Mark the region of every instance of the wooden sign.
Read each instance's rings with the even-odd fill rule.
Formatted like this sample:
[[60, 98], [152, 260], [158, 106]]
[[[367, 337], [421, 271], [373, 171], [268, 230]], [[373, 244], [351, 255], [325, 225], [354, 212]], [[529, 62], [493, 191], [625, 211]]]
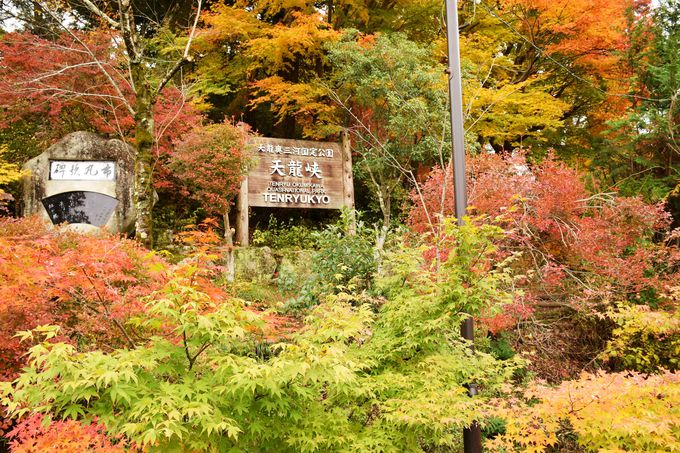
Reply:
[[248, 174], [242, 185], [239, 200], [239, 208], [237, 240], [243, 245], [247, 244], [248, 207], [304, 208], [319, 209], [339, 209], [345, 206], [354, 208], [354, 200], [351, 157], [348, 136], [344, 134], [342, 143], [256, 137], [249, 140], [247, 148], [252, 161]]
[[250, 155], [255, 163], [248, 172], [248, 205], [258, 207], [280, 207], [303, 208], [338, 209], [344, 206], [342, 151], [340, 144], [308, 141], [265, 138], [252, 138], [248, 145]]

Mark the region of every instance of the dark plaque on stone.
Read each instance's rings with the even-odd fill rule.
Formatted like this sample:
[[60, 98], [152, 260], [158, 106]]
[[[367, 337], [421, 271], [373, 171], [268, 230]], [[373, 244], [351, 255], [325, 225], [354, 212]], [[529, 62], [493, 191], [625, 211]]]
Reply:
[[118, 204], [118, 199], [101, 193], [88, 191], [71, 191], [69, 192], [64, 192], [42, 199], [43, 204], [53, 224], [70, 223], [68, 224], [81, 223], [93, 225], [98, 227], [105, 226]]

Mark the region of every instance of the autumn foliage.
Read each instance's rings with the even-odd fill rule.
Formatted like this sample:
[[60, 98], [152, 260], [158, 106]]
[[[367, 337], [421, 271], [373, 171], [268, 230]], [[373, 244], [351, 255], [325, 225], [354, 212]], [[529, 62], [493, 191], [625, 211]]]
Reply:
[[[134, 93], [126, 73], [121, 70], [121, 49], [110, 44], [118, 38], [103, 30], [62, 33], [50, 40], [25, 32], [8, 33], [0, 37], [0, 53], [3, 57], [3, 64], [0, 68], [0, 128], [9, 128], [21, 121], [35, 122], [38, 126], [35, 138], [46, 145], [75, 130], [93, 130], [101, 134], [121, 138], [134, 143], [135, 125], [133, 113], [128, 106], [134, 105]], [[202, 116], [177, 87], [169, 86], [162, 91], [154, 108], [154, 125], [155, 141], [153, 151], [160, 164], [164, 163], [174, 143], [200, 123]], [[161, 186], [168, 172], [160, 169], [158, 181]]]
[[105, 427], [95, 422], [84, 424], [71, 419], [48, 422], [43, 415], [35, 415], [22, 420], [8, 435], [11, 440], [10, 446], [13, 453], [40, 453], [50, 451], [79, 452], [110, 453], [121, 453], [128, 450], [121, 445], [112, 443], [105, 433]]
[[[509, 312], [492, 321], [489, 327], [496, 331], [512, 326], [519, 318], [513, 314], [527, 315], [532, 309], [543, 305], [560, 304], [586, 312], [602, 310], [602, 304], [628, 300], [656, 305], [671, 304], [671, 293], [677, 280], [678, 249], [669, 242], [652, 240], [656, 231], [662, 231], [669, 226], [669, 218], [662, 205], [650, 205], [637, 198], [620, 197], [613, 193], [590, 193], [586, 188], [582, 175], [550, 156], [538, 164], [530, 164], [521, 152], [506, 158], [499, 155], [478, 155], [471, 159], [468, 177], [468, 190], [471, 209], [506, 228], [507, 233], [501, 243], [499, 259], [517, 253], [513, 266], [521, 278], [519, 283], [524, 292], [524, 307], [509, 307]], [[416, 231], [427, 234], [430, 247], [427, 253], [430, 259], [447, 253], [441, 230], [441, 215], [453, 214], [452, 175], [436, 167], [418, 193], [412, 192], [413, 207], [409, 214], [408, 223]]]
[[[453, 219], [449, 108], [446, 83], [451, 75], [441, 0], [401, 0], [397, 2], [281, 0], [207, 2], [160, 2], [152, 13], [140, 2], [83, 2], [11, 2], [10, 14], [29, 19], [21, 28], [9, 27], [0, 13], [0, 216], [16, 206], [22, 164], [71, 131], [86, 130], [134, 144], [136, 160], [139, 237], [151, 248], [154, 228], [169, 250], [152, 252], [127, 239], [105, 233], [87, 236], [31, 218], [0, 220], [0, 440], [14, 452], [225, 451], [461, 451], [462, 430], [477, 420], [489, 451], [680, 451], [680, 258], [678, 142], [680, 6], [675, 0], [514, 0], [458, 2], [469, 215], [461, 227]], [[302, 225], [268, 230], [276, 268], [266, 278], [232, 282], [226, 272], [237, 247], [225, 240], [216, 216], [229, 232], [229, 207], [249, 164], [245, 146], [251, 130], [264, 136], [337, 140], [341, 131], [350, 136], [357, 208], [370, 213], [343, 212], [340, 222], [317, 231]], [[475, 354], [458, 332], [469, 315], [475, 319]], [[289, 260], [285, 249], [290, 241], [315, 249]], [[480, 394], [468, 397], [473, 382]]]
[[164, 279], [164, 271], [167, 265], [134, 242], [103, 234], [99, 237], [83, 236], [67, 232], [54, 233], [47, 230], [40, 220], [33, 218], [18, 220], [0, 217], [0, 279], [3, 283], [0, 288], [0, 333], [4, 339], [0, 346], [1, 375], [3, 379], [13, 378], [24, 362], [23, 355], [30, 345], [23, 343], [15, 335], [17, 331], [29, 330], [45, 324], [58, 324], [63, 326], [63, 339], [89, 347], [112, 347], [129, 343], [129, 334], [121, 327], [128, 317], [143, 310], [139, 298], [155, 289]]
[[537, 452], [550, 451], [549, 447], [568, 444], [567, 438], [572, 437], [570, 448], [583, 448], [587, 451], [643, 451], [650, 452], [673, 451], [680, 448], [679, 429], [680, 377], [678, 373], [668, 372], [651, 376], [636, 373], [584, 374], [578, 380], [564, 382], [556, 388], [538, 384], [531, 385], [520, 401], [515, 399], [502, 402], [495, 413], [508, 419], [504, 434], [485, 443], [485, 447], [491, 451], [524, 451]]
[[222, 216], [227, 212], [234, 196], [238, 193], [240, 181], [247, 165], [245, 147], [248, 131], [246, 124], [234, 125], [227, 121], [221, 124], [216, 124], [198, 128], [186, 135], [182, 141], [178, 143], [170, 158], [169, 166], [183, 196], [189, 196], [198, 202], [209, 215]]

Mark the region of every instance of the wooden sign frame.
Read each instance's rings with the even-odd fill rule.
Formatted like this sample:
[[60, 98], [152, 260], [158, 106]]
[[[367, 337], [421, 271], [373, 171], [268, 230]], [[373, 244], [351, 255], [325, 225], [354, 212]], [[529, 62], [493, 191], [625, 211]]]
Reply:
[[236, 241], [246, 247], [249, 241], [249, 207], [324, 209], [339, 209], [343, 207], [354, 208], [354, 190], [352, 172], [352, 161], [349, 134], [345, 131], [342, 135], [342, 143], [256, 137], [248, 141], [247, 148], [252, 160], [252, 165], [247, 175], [242, 181], [237, 204]]

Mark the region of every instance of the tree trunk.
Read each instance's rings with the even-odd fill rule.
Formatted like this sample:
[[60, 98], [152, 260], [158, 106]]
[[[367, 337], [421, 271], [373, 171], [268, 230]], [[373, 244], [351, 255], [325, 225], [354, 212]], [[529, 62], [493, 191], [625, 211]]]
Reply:
[[153, 159], [154, 127], [153, 110], [154, 100], [151, 88], [142, 64], [134, 61], [131, 65], [131, 73], [136, 91], [135, 120], [136, 126], [135, 145], [137, 153], [135, 167], [134, 202], [136, 211], [135, 234], [136, 239], [148, 248], [152, 248], [153, 244], [152, 211], [154, 200], [153, 177]]

